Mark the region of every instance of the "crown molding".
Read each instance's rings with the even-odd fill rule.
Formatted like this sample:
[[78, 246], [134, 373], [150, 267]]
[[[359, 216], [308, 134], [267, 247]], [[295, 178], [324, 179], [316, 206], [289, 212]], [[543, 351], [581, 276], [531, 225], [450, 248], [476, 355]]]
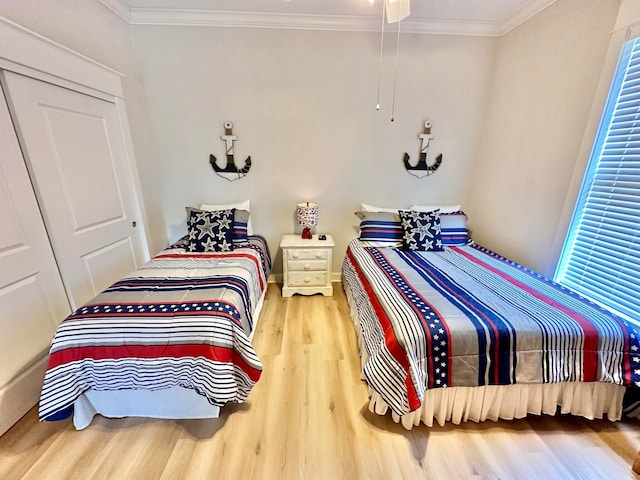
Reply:
[[[123, 0], [99, 0], [130, 25], [180, 26], [203, 26], [257, 28], [368, 32], [380, 32], [380, 18], [372, 16], [325, 15], [227, 11], [186, 9], [138, 8], [132, 8]], [[501, 24], [491, 22], [471, 21], [463, 21], [448, 19], [428, 19], [411, 17], [401, 22], [401, 31], [405, 33], [453, 35], [490, 36], [501, 36], [524, 22], [558, 0], [537, 0]], [[395, 30], [395, 25], [388, 28]]]
[[79, 53], [51, 40], [4, 17], [0, 16], [0, 68], [55, 84], [81, 91], [100, 98], [123, 97], [121, 81], [122, 74]]
[[[131, 9], [129, 22], [133, 25], [209, 26], [224, 27], [265, 28], [307, 30], [374, 32], [380, 31], [380, 19], [372, 16], [320, 15], [308, 14], [280, 14], [257, 12], [241, 12], [202, 10], [148, 9]], [[477, 35], [492, 36], [499, 35], [499, 28], [489, 23], [443, 20], [439, 21], [408, 18], [401, 22], [401, 32], [406, 33], [432, 34]], [[387, 28], [395, 30], [395, 25]]]
[[537, 0], [528, 5], [502, 23], [499, 30], [500, 31], [499, 36], [504, 35], [536, 15], [556, 2], [558, 0]]
[[131, 24], [131, 7], [122, 0], [98, 0], [103, 4], [126, 22]]

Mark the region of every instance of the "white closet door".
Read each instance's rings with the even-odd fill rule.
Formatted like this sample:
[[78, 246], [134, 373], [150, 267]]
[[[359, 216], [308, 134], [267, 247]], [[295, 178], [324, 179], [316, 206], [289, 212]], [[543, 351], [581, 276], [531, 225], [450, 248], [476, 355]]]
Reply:
[[0, 226], [0, 434], [6, 430], [37, 402], [42, 384], [43, 362], [56, 327], [71, 311], [45, 229], [44, 225], [3, 95], [0, 89]]
[[141, 229], [137, 199], [129, 161], [127, 157], [116, 105], [111, 102], [10, 72], [3, 72], [9, 105], [31, 175], [59, 267], [73, 308], [80, 306], [115, 281], [133, 270], [144, 261], [142, 238], [136, 228]]

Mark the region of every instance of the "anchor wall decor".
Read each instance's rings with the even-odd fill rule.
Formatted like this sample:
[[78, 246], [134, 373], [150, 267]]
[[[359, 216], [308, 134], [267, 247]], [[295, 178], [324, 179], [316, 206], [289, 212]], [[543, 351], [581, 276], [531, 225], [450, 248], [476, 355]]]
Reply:
[[238, 138], [232, 133], [233, 124], [228, 121], [224, 123], [225, 134], [220, 137], [225, 143], [226, 147], [226, 165], [222, 168], [218, 166], [216, 157], [212, 154], [210, 154], [210, 162], [216, 174], [231, 181], [244, 177], [249, 172], [251, 165], [251, 158], [250, 156], [246, 159], [243, 167], [239, 168], [235, 165], [234, 154], [234, 142]]
[[429, 141], [434, 138], [431, 134], [431, 122], [427, 121], [424, 125], [423, 133], [419, 135], [421, 142], [420, 156], [418, 162], [413, 167], [410, 163], [410, 156], [405, 152], [403, 160], [406, 170], [411, 174], [419, 178], [430, 175], [436, 171], [442, 162], [442, 154], [438, 154], [433, 164], [429, 165], [427, 162], [427, 153], [429, 145]]

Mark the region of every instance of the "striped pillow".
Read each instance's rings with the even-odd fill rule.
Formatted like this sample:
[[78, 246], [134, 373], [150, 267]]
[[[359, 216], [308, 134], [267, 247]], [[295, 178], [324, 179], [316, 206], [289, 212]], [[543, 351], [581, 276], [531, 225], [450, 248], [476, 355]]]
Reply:
[[234, 247], [246, 246], [249, 242], [248, 233], [248, 223], [250, 216], [250, 212], [245, 210], [235, 209], [234, 218], [232, 228], [232, 240]]
[[467, 216], [461, 211], [442, 213], [440, 211], [441, 240], [443, 245], [464, 245], [469, 243], [469, 235], [467, 225]]
[[[387, 246], [402, 247], [402, 242], [403, 232], [399, 215], [389, 212], [370, 212], [362, 211], [354, 213], [361, 219], [360, 228], [360, 234], [359, 239], [363, 242], [367, 242], [365, 246], [379, 246], [383, 247]], [[463, 211], [459, 210], [454, 212], [440, 212], [441, 240], [443, 245], [467, 245], [470, 241], [467, 225], [467, 216]]]
[[359, 238], [361, 242], [365, 242], [366, 246], [387, 247], [401, 247], [403, 232], [400, 219], [398, 213], [386, 212], [372, 212], [360, 211], [354, 213], [361, 221]]

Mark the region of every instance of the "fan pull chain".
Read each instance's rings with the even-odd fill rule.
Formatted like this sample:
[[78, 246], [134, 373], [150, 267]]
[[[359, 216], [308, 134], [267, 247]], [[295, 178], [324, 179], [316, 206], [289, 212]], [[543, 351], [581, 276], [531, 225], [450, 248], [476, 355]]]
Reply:
[[398, 21], [397, 35], [396, 48], [396, 55], [394, 71], [393, 95], [392, 100], [392, 111], [390, 119], [392, 123], [395, 119], [395, 106], [396, 94], [397, 76], [398, 70], [399, 50], [401, 23], [401, 21]]

